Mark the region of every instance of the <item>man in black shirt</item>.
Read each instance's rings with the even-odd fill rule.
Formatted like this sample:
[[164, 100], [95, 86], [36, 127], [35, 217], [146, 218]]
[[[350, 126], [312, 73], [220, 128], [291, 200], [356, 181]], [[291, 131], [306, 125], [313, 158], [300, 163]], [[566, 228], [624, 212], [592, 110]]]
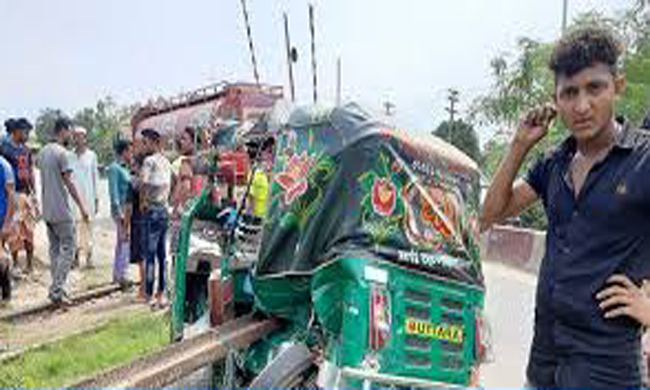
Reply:
[[[549, 65], [555, 76], [554, 104], [536, 109], [524, 116], [486, 196], [481, 223], [483, 229], [505, 218], [518, 214], [538, 200], [542, 201], [549, 221], [545, 255], [542, 261], [536, 295], [535, 328], [527, 372], [529, 384], [534, 387], [588, 388], [605, 387], [640, 387], [640, 323], [630, 316], [604, 316], [597, 297], [598, 292], [620, 282], [612, 275], [624, 275], [635, 285], [650, 275], [650, 144], [647, 132], [625, 127], [616, 122], [614, 114], [615, 100], [625, 89], [625, 79], [618, 69], [622, 47], [609, 30], [589, 27], [569, 33], [556, 44]], [[525, 179], [514, 180], [528, 152], [542, 139], [557, 113], [571, 133], [568, 138], [534, 165]]]

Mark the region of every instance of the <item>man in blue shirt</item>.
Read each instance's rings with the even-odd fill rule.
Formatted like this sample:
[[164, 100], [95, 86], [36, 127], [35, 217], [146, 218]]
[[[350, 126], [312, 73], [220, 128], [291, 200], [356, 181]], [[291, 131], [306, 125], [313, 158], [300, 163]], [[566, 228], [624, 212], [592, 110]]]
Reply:
[[126, 269], [129, 257], [129, 218], [127, 214], [127, 202], [129, 190], [131, 184], [129, 166], [130, 162], [131, 148], [130, 142], [123, 140], [118, 140], [115, 145], [116, 160], [109, 165], [108, 170], [108, 179], [111, 211], [111, 215], [116, 225], [117, 235], [114, 255], [113, 282], [126, 287]]
[[[14, 216], [15, 204], [15, 182], [12, 167], [6, 159], [0, 156], [0, 240], [3, 245], [8, 235], [8, 229]], [[0, 280], [0, 303], [4, 306], [11, 298], [11, 259], [5, 251], [0, 249]], [[13, 124], [9, 121], [7, 127]]]
[[[599, 306], [598, 292], [620, 282], [612, 275], [624, 275], [637, 285], [650, 274], [650, 138], [647, 132], [621, 126], [614, 117], [615, 99], [624, 92], [625, 79], [618, 68], [622, 47], [609, 30], [590, 27], [570, 32], [556, 44], [549, 65], [555, 76], [554, 104], [533, 110], [524, 116], [519, 127], [486, 195], [481, 223], [484, 230], [494, 223], [518, 214], [538, 200], [542, 200], [548, 219], [548, 225], [545, 255], [542, 261], [537, 288], [534, 337], [530, 353], [527, 375], [530, 386], [542, 388], [641, 387], [640, 366], [640, 322], [631, 316], [606, 317]], [[515, 180], [522, 163], [530, 151], [545, 135], [557, 112], [570, 132], [570, 137], [535, 164], [525, 179]]]

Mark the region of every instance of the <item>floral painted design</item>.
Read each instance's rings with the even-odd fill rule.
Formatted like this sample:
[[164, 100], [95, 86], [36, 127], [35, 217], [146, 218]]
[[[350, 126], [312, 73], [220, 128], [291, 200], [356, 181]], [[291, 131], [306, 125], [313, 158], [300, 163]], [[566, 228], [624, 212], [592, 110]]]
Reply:
[[374, 212], [381, 216], [386, 217], [391, 215], [395, 208], [397, 195], [395, 186], [388, 178], [376, 177], [373, 184], [372, 193], [372, 203]]
[[291, 156], [286, 165], [284, 171], [279, 173], [276, 178], [277, 182], [284, 191], [284, 201], [285, 205], [291, 205], [295, 200], [297, 198], [305, 194], [308, 189], [308, 174], [310, 169], [313, 164], [313, 158], [304, 151], [299, 155], [295, 155]]
[[[432, 205], [428, 201], [424, 201], [422, 205], [421, 214], [422, 220], [430, 225], [446, 239], [450, 239], [452, 234], [451, 229], [447, 225], [433, 209]], [[429, 233], [427, 239], [430, 240], [433, 236], [429, 229], [424, 233]]]
[[404, 203], [401, 197], [401, 189], [406, 179], [404, 171], [395, 169], [395, 162], [391, 162], [389, 158], [381, 151], [374, 169], [363, 174], [359, 180], [364, 196], [362, 200], [362, 224], [375, 243], [379, 244], [400, 235], [402, 221], [404, 214]]
[[[272, 187], [270, 210], [281, 210], [282, 216], [279, 220], [279, 227], [285, 229], [304, 229], [310, 219], [321, 205], [323, 197], [323, 190], [333, 175], [336, 169], [336, 164], [334, 160], [314, 145], [314, 129], [306, 129], [301, 131], [293, 130], [287, 130], [279, 140], [279, 149], [280, 153], [276, 158], [275, 164], [274, 183]], [[320, 135], [324, 129], [318, 129]]]

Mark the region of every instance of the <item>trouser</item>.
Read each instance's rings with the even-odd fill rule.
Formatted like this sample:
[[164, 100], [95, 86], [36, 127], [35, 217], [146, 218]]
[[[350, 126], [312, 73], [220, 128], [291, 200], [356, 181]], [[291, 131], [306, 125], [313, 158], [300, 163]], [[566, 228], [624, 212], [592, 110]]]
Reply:
[[596, 356], [581, 354], [558, 356], [553, 352], [544, 352], [534, 347], [531, 351], [527, 372], [528, 382], [528, 387], [539, 388], [641, 388], [641, 377], [638, 356], [640, 351], [631, 351], [630, 357]]
[[87, 261], [87, 266], [92, 266], [93, 242], [94, 237], [93, 230], [94, 228], [92, 219], [85, 220], [79, 219], [76, 223], [76, 239], [77, 250], [76, 261], [78, 266], [83, 261]]
[[113, 269], [113, 281], [116, 283], [120, 283], [126, 281], [126, 268], [129, 261], [130, 253], [130, 244], [127, 236], [127, 232], [123, 223], [117, 218], [113, 218], [116, 225], [116, 242], [114, 254]]
[[155, 268], [156, 262], [158, 267], [158, 287], [157, 291], [160, 295], [165, 292], [166, 266], [166, 240], [168, 216], [165, 208], [155, 206], [150, 208], [145, 217], [147, 222], [145, 266], [145, 277], [146, 281], [145, 292], [148, 298], [153, 295], [156, 271]]
[[52, 281], [49, 292], [49, 296], [50, 300], [57, 301], [62, 299], [65, 294], [64, 290], [67, 277], [75, 257], [75, 225], [73, 221], [67, 222], [46, 223], [49, 245], [50, 267]]
[[11, 273], [10, 269], [11, 269], [10, 262], [8, 257], [2, 257], [0, 260], [0, 292], [1, 290], [0, 299], [6, 301], [11, 299]]

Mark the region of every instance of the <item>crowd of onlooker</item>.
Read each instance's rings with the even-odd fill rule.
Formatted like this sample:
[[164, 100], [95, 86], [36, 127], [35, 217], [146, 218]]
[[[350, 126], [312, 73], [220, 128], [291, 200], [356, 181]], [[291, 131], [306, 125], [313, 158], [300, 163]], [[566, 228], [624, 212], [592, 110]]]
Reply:
[[[0, 252], [0, 282], [3, 302], [11, 300], [12, 280], [22, 274], [32, 274], [34, 270], [34, 230], [38, 219], [42, 219], [46, 225], [51, 276], [49, 299], [57, 305], [69, 303], [69, 297], [65, 287], [68, 274], [71, 268], [84, 266], [94, 268], [93, 251], [93, 223], [99, 207], [98, 185], [99, 175], [97, 156], [88, 146], [87, 130], [63, 118], [56, 121], [51, 131], [50, 141], [35, 155], [27, 143], [34, 126], [25, 118], [5, 120], [6, 133], [2, 137], [0, 152], [0, 163], [3, 168], [0, 172], [0, 219], [2, 226], [0, 233], [1, 245]], [[36, 195], [35, 167], [40, 171], [41, 203], [39, 207]], [[25, 263], [20, 265], [20, 251], [25, 251]]]
[[[88, 147], [88, 131], [65, 118], [58, 119], [51, 130], [50, 140], [35, 154], [27, 144], [33, 126], [26, 118], [6, 120], [6, 131], [0, 147], [0, 270], [0, 286], [2, 302], [11, 300], [12, 280], [18, 274], [31, 274], [34, 269], [34, 229], [39, 219], [46, 225], [51, 280], [48, 299], [57, 306], [68, 306], [71, 302], [67, 284], [68, 273], [74, 268], [93, 268], [97, 265], [93, 250], [94, 228], [100, 205], [98, 189], [99, 173], [97, 154]], [[167, 144], [162, 134], [154, 129], [143, 129], [134, 140], [119, 138], [114, 142], [114, 160], [107, 169], [111, 216], [114, 222], [116, 235], [112, 275], [112, 281], [127, 290], [131, 284], [126, 272], [130, 264], [137, 265], [140, 283], [136, 298], [157, 308], [168, 305], [165, 292], [167, 265], [167, 236], [169, 231], [171, 250], [175, 250], [183, 205], [204, 185], [199, 173], [201, 156], [197, 149], [201, 144], [202, 132], [189, 127], [175, 136], [176, 157], [170, 163], [165, 148]], [[251, 214], [264, 215], [269, 184], [264, 169], [258, 169], [251, 177], [249, 200]], [[41, 204], [37, 201], [35, 179], [36, 167], [40, 175]], [[25, 251], [24, 264], [20, 255], [21, 251]], [[230, 179], [232, 183], [234, 174], [230, 171]], [[228, 194], [233, 197], [232, 188]]]

